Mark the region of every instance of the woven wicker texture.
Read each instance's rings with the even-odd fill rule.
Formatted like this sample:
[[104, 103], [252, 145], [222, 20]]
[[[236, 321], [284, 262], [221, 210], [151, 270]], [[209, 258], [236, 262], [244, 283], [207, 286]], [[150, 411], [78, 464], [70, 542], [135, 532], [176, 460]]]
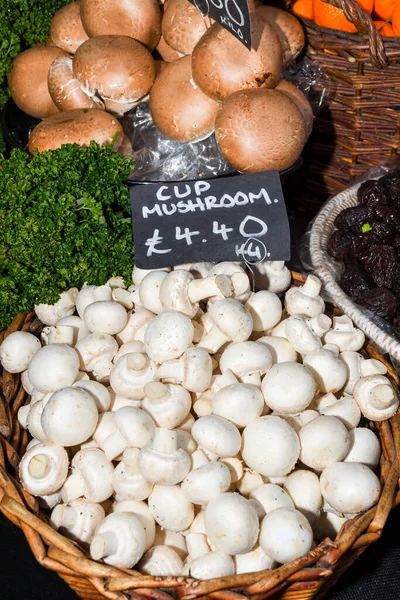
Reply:
[[[58, 573], [82, 599], [89, 600], [150, 598], [156, 600], [192, 600], [196, 599], [233, 600], [273, 598], [277, 600], [309, 600], [313, 598], [322, 598], [340, 576], [368, 546], [379, 538], [392, 507], [400, 503], [399, 479], [400, 417], [399, 413], [389, 421], [370, 425], [380, 438], [382, 446], [380, 473], [383, 490], [379, 503], [367, 512], [346, 522], [335, 540], [326, 539], [304, 557], [274, 570], [228, 577], [207, 581], [197, 581], [190, 578], [178, 577], [157, 578], [143, 575], [133, 570], [118, 569], [91, 560], [80, 547], [51, 528], [48, 523], [48, 515], [40, 509], [37, 501], [20, 486], [17, 475], [18, 462], [28, 444], [28, 434], [18, 425], [17, 410], [29, 400], [20, 383], [20, 376], [3, 371], [0, 382], [0, 509], [6, 517], [22, 529], [35, 556], [41, 565]], [[40, 332], [40, 323], [33, 313], [27, 315], [18, 315], [8, 329], [0, 334], [0, 341], [12, 332], [20, 329], [36, 333]], [[377, 359], [378, 355], [374, 346], [370, 344], [364, 350], [366, 354]], [[391, 366], [387, 364], [394, 386], [398, 386], [399, 380]], [[293, 274], [294, 285], [302, 285], [303, 279], [299, 274]], [[331, 306], [332, 315], [336, 310]]]
[[370, 17], [352, 0], [323, 0], [344, 10], [348, 19], [355, 24], [360, 34], [351, 34], [321, 27], [310, 21], [303, 21], [307, 36], [307, 57], [326, 71], [332, 82], [328, 106], [322, 109], [315, 120], [313, 132], [306, 146], [302, 171], [300, 177], [303, 193], [298, 205], [309, 213], [315, 213], [328, 196], [340, 191], [371, 167], [381, 163], [384, 158], [398, 153], [400, 145], [400, 38], [382, 38]]

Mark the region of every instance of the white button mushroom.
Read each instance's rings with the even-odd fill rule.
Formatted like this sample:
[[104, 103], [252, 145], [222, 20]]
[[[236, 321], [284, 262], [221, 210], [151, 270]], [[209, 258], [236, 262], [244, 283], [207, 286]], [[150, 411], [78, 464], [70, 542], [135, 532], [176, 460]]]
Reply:
[[201, 580], [206, 580], [234, 575], [235, 571], [235, 565], [232, 557], [225, 553], [216, 551], [217, 552], [209, 552], [195, 558], [187, 563], [183, 569], [182, 574]]
[[300, 458], [303, 464], [315, 470], [320, 471], [332, 464], [345, 458], [349, 451], [350, 447], [349, 433], [346, 427], [338, 418], [329, 416], [320, 416], [306, 425], [299, 431], [299, 435], [301, 447]]
[[78, 295], [78, 288], [71, 288], [71, 289], [60, 294], [60, 298], [54, 305], [43, 304], [35, 305], [35, 311], [37, 316], [42, 323], [50, 326], [54, 325], [62, 318], [73, 314]]
[[362, 427], [358, 427], [353, 429], [349, 432], [350, 440], [350, 450], [343, 462], [354, 462], [366, 465], [374, 471], [379, 463], [381, 452], [380, 443], [378, 437], [369, 429]]
[[257, 342], [260, 344], [264, 344], [269, 350], [271, 355], [273, 365], [278, 363], [289, 362], [296, 362], [298, 356], [296, 351], [290, 344], [288, 340], [283, 337], [279, 337], [275, 335], [265, 336], [258, 338]]
[[101, 333], [113, 335], [123, 330], [127, 322], [127, 313], [124, 307], [117, 302], [111, 301], [98, 301], [89, 304], [84, 311], [83, 318], [85, 325], [90, 332], [97, 333]]
[[76, 332], [73, 327], [60, 325], [56, 324], [58, 325], [52, 326], [44, 327], [41, 333], [41, 338], [43, 345], [47, 345], [55, 343], [66, 344], [72, 347], [74, 346], [74, 340], [76, 336]]
[[66, 345], [60, 344], [53, 344], [49, 346], [45, 346], [38, 350], [31, 360], [28, 367], [28, 377], [34, 387], [39, 391], [43, 393], [54, 392], [64, 387], [71, 386], [76, 380], [79, 370], [79, 357], [76, 351], [72, 348]]
[[347, 377], [347, 368], [344, 362], [339, 359], [339, 347], [331, 345], [325, 345], [323, 348], [309, 353], [304, 358], [303, 363], [311, 372], [317, 383], [320, 391], [325, 393], [330, 392], [336, 392], [344, 387]]
[[136, 517], [128, 513], [114, 513], [107, 516], [97, 528], [96, 533], [90, 545], [90, 554], [94, 560], [98, 560], [103, 559], [105, 563], [122, 568], [130, 568], [138, 562], [145, 552], [145, 534], [142, 522]]
[[266, 331], [274, 327], [280, 321], [282, 314], [282, 306], [281, 301], [275, 293], [267, 290], [262, 290], [251, 295], [245, 304], [245, 306], [252, 316], [253, 322], [253, 331], [259, 332]]
[[22, 331], [16, 331], [6, 337], [0, 346], [0, 362], [4, 369], [10, 373], [21, 373], [27, 369], [32, 357], [41, 349], [41, 343], [37, 337], [30, 333]]
[[321, 489], [324, 499], [336, 510], [341, 513], [348, 514], [357, 514], [370, 508], [376, 504], [380, 496], [381, 486], [378, 478], [369, 467], [358, 463], [342, 462], [335, 462], [328, 467], [322, 472], [320, 480]]
[[183, 387], [179, 385], [169, 384], [164, 384], [160, 382], [148, 382], [144, 388], [144, 398], [142, 402], [142, 409], [152, 417], [157, 426], [169, 429], [174, 429], [184, 421], [189, 414], [192, 403], [190, 393]]
[[245, 427], [254, 420], [261, 416], [264, 408], [264, 399], [260, 390], [256, 387], [252, 385], [239, 383], [224, 387], [216, 392], [212, 400], [211, 407], [214, 414], [222, 417], [228, 420], [238, 427]]
[[277, 294], [284, 292], [289, 288], [291, 281], [291, 273], [285, 265], [284, 261], [265, 261], [251, 266], [255, 275], [255, 281], [257, 289], [266, 289]]
[[137, 338], [138, 332], [148, 325], [148, 324], [156, 315], [150, 311], [145, 308], [141, 307], [136, 307], [135, 311], [130, 311], [128, 314], [128, 318], [127, 323], [123, 330], [116, 335], [116, 339], [120, 345], [122, 344], [133, 341]]
[[94, 536], [97, 526], [102, 522], [105, 517], [105, 511], [101, 505], [84, 499], [77, 499], [67, 504], [60, 504], [54, 508], [51, 514], [50, 521], [51, 525], [57, 530], [62, 528], [62, 533], [66, 533], [67, 536], [82, 543], [90, 543]]
[[189, 348], [179, 359], [172, 361], [166, 361], [157, 370], [155, 377], [169, 382], [183, 385], [188, 391], [199, 393], [205, 391], [209, 386], [211, 382], [213, 368], [211, 357], [206, 351], [201, 348]]
[[248, 340], [252, 332], [253, 324], [251, 315], [247, 310], [239, 301], [232, 299], [227, 299], [223, 300], [218, 300], [210, 306], [208, 313], [209, 317], [212, 321], [213, 325], [209, 332], [206, 333], [197, 346], [203, 348], [212, 354], [216, 353], [226, 342], [232, 341], [237, 343]]
[[126, 448], [131, 447], [142, 448], [152, 442], [155, 434], [155, 423], [147, 413], [140, 409], [128, 406], [118, 409], [114, 414], [116, 430], [103, 440], [103, 445], [105, 454], [110, 461], [119, 456]]
[[319, 315], [309, 319], [308, 323], [313, 332], [320, 337], [321, 337], [330, 329], [332, 324], [332, 320], [328, 316], [324, 314]]
[[349, 351], [357, 351], [361, 349], [365, 342], [365, 336], [362, 331], [354, 327], [352, 320], [345, 315], [333, 318], [333, 328], [328, 331], [324, 337], [325, 344], [334, 344], [340, 348], [340, 352]]
[[79, 356], [81, 369], [93, 373], [96, 378], [100, 380], [107, 379], [113, 366], [112, 361], [118, 350], [118, 345], [115, 339], [110, 335], [106, 334], [92, 333], [78, 341], [75, 347], [75, 350]]
[[263, 393], [266, 404], [272, 409], [284, 414], [295, 414], [299, 413], [307, 408], [313, 399], [316, 391], [316, 384], [314, 378], [305, 366], [295, 362], [279, 363], [273, 366], [263, 379], [261, 388]]
[[178, 436], [176, 431], [163, 428], [156, 428], [154, 438], [152, 442], [140, 451], [138, 464], [141, 475], [151, 483], [162, 485], [175, 485], [181, 482], [187, 475], [191, 467], [191, 461], [189, 455], [182, 449], [178, 447]]
[[299, 439], [296, 433], [283, 419], [273, 416], [264, 416], [252, 422], [244, 429], [242, 447], [242, 456], [247, 466], [265, 476], [270, 477], [280, 477], [285, 475], [292, 471], [299, 457], [300, 451], [300, 444]]
[[27, 428], [32, 436], [42, 442], [48, 441], [48, 438], [45, 432], [44, 432], [41, 419], [43, 411], [47, 403], [51, 399], [52, 394], [46, 394], [42, 399], [30, 404], [30, 408], [27, 417], [26, 422]]
[[112, 368], [109, 375], [111, 387], [116, 394], [130, 399], [141, 400], [144, 398], [144, 386], [151, 381], [152, 381], [156, 372], [156, 365], [146, 354], [136, 352], [127, 354], [121, 357]]
[[376, 421], [382, 421], [391, 418], [397, 412], [399, 405], [399, 400], [389, 380], [384, 375], [371, 375], [358, 380], [353, 389], [353, 396], [359, 406], [362, 413], [366, 418]]
[[187, 557], [188, 553], [185, 536], [182, 533], [169, 531], [163, 529], [157, 524], [155, 537], [154, 542], [154, 546], [167, 546], [171, 548], [179, 555], [182, 560]]
[[178, 312], [170, 311], [166, 311], [156, 316], [148, 325], [145, 334], [144, 341], [147, 354], [155, 363], [162, 363], [166, 361], [178, 358], [191, 346], [194, 335], [194, 328], [190, 319], [186, 316]]
[[89, 334], [89, 332], [81, 318], [75, 315], [69, 315], [71, 316], [64, 317], [57, 322], [55, 327], [69, 327], [73, 329], [73, 345], [75, 346], [78, 341], [84, 337]]
[[278, 508], [265, 516], [262, 522], [260, 536], [260, 545], [264, 552], [273, 559], [280, 563], [286, 564], [303, 556], [311, 549], [313, 541], [313, 534], [312, 529], [309, 523], [302, 513], [292, 508]]
[[167, 275], [165, 271], [156, 270], [148, 273], [142, 280], [138, 289], [138, 293], [140, 302], [140, 305], [155, 314], [161, 313], [164, 309], [164, 308], [161, 302], [160, 293], [162, 284]]
[[272, 362], [271, 354], [266, 346], [257, 342], [249, 341], [230, 344], [223, 352], [221, 356], [219, 366], [222, 373], [229, 370], [244, 383], [252, 383], [248, 376], [254, 374], [263, 375], [271, 368]]
[[331, 538], [332, 540], [335, 539], [340, 530], [344, 523], [348, 520], [347, 517], [340, 517], [333, 513], [329, 512], [322, 511], [320, 517], [318, 524], [314, 532], [314, 535], [317, 540], [323, 540], [327, 537]]
[[243, 496], [248, 497], [253, 490], [260, 486], [264, 484], [264, 478], [257, 472], [251, 469], [245, 468], [242, 477], [235, 485], [236, 490], [242, 494]]
[[252, 490], [249, 497], [254, 503], [258, 514], [262, 517], [278, 508], [294, 508], [294, 503], [288, 494], [278, 484], [266, 483], [268, 484], [263, 484]]
[[155, 543], [156, 527], [156, 523], [146, 502], [140, 501], [136, 501], [131, 499], [120, 502], [115, 502], [112, 506], [112, 512], [117, 513], [119, 512], [132, 514], [142, 522], [144, 528], [146, 539], [145, 549], [146, 551]]
[[325, 304], [323, 300], [319, 295], [322, 285], [320, 280], [316, 277], [309, 274], [303, 286], [298, 287], [294, 286], [287, 291], [285, 295], [285, 308], [289, 315], [302, 315], [310, 318], [315, 317], [324, 312], [325, 308]]
[[[225, 261], [215, 264], [210, 270], [207, 276], [213, 277], [217, 275], [225, 275], [230, 277], [233, 288], [232, 298], [244, 303], [250, 296], [251, 294], [250, 282], [248, 277], [246, 274], [244, 269], [240, 263]], [[210, 299], [215, 302], [216, 297]]]
[[228, 491], [231, 483], [231, 479], [230, 472], [227, 466], [220, 462], [212, 461], [191, 471], [183, 481], [181, 486], [182, 490], [189, 500], [194, 504], [205, 505], [213, 499], [217, 497], [222, 493]]
[[251, 573], [266, 570], [270, 570], [274, 569], [276, 565], [276, 561], [265, 554], [261, 546], [256, 546], [253, 550], [247, 553], [235, 556], [234, 560], [236, 567], [236, 574]]
[[217, 415], [208, 415], [198, 419], [193, 426], [192, 431], [192, 435], [201, 448], [211, 452], [218, 457], [230, 457], [234, 456], [239, 452], [241, 444], [241, 437], [237, 428], [229, 421]]
[[149, 482], [139, 473], [139, 456], [140, 450], [137, 448], [128, 448], [124, 451], [122, 460], [115, 469], [113, 475], [113, 485], [115, 492], [115, 497], [117, 502], [121, 502], [127, 500], [132, 500], [141, 501], [147, 499], [151, 493], [153, 488], [153, 484]]
[[181, 575], [183, 567], [182, 559], [174, 549], [167, 545], [155, 545], [146, 552], [139, 563], [138, 568], [141, 573], [155, 577], [160, 577], [177, 576]]
[[158, 269], [142, 269], [136, 266], [136, 265], [133, 267], [132, 276], [132, 281], [134, 282], [136, 286], [139, 286], [146, 275], [154, 271], [162, 271], [167, 272], [167, 273], [171, 271], [171, 267], [166, 267]]
[[62, 488], [62, 499], [65, 504], [82, 496], [89, 500], [98, 503], [105, 502], [113, 493], [112, 479], [114, 467], [107, 459], [103, 451], [97, 448], [86, 448], [78, 452], [72, 460], [72, 473], [68, 478]]
[[149, 498], [148, 502], [149, 508], [156, 522], [163, 528], [170, 531], [178, 532], [185, 531], [191, 524], [194, 518], [194, 508], [192, 503], [187, 499], [180, 486], [167, 486], [155, 485], [152, 493]]
[[282, 418], [298, 433], [306, 424], [319, 417], [320, 413], [315, 410], [310, 409], [303, 411], [297, 415], [290, 415], [282, 414], [276, 411], [272, 412], [272, 416], [278, 416]]
[[112, 293], [111, 287], [106, 285], [102, 286], [98, 286], [88, 285], [84, 284], [84, 285], [79, 292], [76, 298], [76, 309], [78, 314], [81, 319], [83, 319], [84, 312], [86, 308], [90, 303], [98, 301], [110, 301]]
[[43, 429], [48, 439], [53, 442], [65, 447], [69, 447], [81, 444], [89, 439], [96, 429], [98, 418], [98, 413], [95, 401], [90, 393], [81, 388], [66, 387], [55, 392], [51, 397], [44, 408], [42, 413], [41, 420]]
[[259, 522], [257, 514], [250, 502], [240, 495], [232, 493], [223, 493], [208, 504], [205, 510], [205, 515], [204, 520], [206, 533], [212, 544], [221, 552], [231, 555], [243, 554], [250, 551], [255, 545], [257, 541], [259, 530]]
[[90, 380], [80, 380], [75, 382], [72, 387], [85, 390], [92, 396], [95, 402], [98, 412], [101, 413], [108, 411], [110, 409], [111, 401], [111, 396], [109, 390], [105, 386], [100, 383], [96, 381]]
[[350, 430], [358, 425], [361, 419], [361, 411], [356, 401], [350, 396], [345, 396], [326, 407], [321, 407], [320, 410], [321, 415], [328, 416], [333, 416], [339, 418], [349, 430]]
[[29, 448], [21, 460], [19, 467], [19, 477], [24, 488], [30, 493], [37, 496], [49, 495], [58, 491], [62, 486], [67, 478], [69, 462], [67, 453], [64, 448], [52, 443], [39, 443]]
[[[304, 355], [322, 348], [322, 343], [320, 337], [312, 331], [311, 327], [310, 327], [306, 318], [300, 315], [293, 315], [284, 321], [286, 336], [292, 347], [300, 354]], [[274, 329], [273, 335], [277, 335]]]
[[283, 486], [284, 490], [287, 492], [294, 503], [296, 509], [302, 513], [306, 517], [313, 529], [317, 526], [319, 519], [322, 506], [322, 497], [319, 479], [315, 473], [305, 470], [298, 470], [288, 475]]
[[372, 359], [367, 360], [359, 353], [351, 351], [345, 351], [340, 354], [340, 359], [345, 362], [348, 370], [348, 376], [344, 390], [348, 395], [353, 393], [354, 386], [361, 377], [378, 374], [383, 375], [387, 374], [387, 368], [382, 362]]
[[190, 272], [194, 275], [195, 279], [199, 279], [204, 278], [208, 276], [210, 271], [215, 267], [217, 263], [213, 262], [197, 262], [190, 265]]

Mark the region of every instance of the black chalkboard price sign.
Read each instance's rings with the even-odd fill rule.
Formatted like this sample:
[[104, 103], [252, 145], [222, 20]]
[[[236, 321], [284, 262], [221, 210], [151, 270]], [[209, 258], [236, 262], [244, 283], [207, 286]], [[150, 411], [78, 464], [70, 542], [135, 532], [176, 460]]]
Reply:
[[157, 184], [136, 185], [131, 188], [131, 200], [135, 247], [136, 265], [141, 268], [151, 269], [190, 262], [207, 261], [245, 261], [255, 263], [265, 260], [290, 260], [290, 230], [279, 176], [278, 172], [266, 171], [259, 173], [206, 180]]
[[247, 0], [188, 0], [199, 9], [202, 14], [210, 17], [233, 34], [237, 38], [249, 49], [251, 48], [251, 41], [250, 20], [249, 9]]

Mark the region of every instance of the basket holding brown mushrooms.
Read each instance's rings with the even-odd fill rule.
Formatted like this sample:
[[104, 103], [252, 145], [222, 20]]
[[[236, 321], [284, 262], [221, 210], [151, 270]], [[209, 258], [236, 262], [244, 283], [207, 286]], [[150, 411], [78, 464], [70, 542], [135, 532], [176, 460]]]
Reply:
[[156, 0], [81, 0], [67, 5], [54, 14], [47, 46], [28, 49], [15, 59], [8, 83], [15, 103], [29, 115], [43, 119], [34, 129], [29, 139], [29, 150], [43, 151], [60, 147], [64, 143], [88, 144], [92, 140], [102, 143], [115, 143], [114, 148], [128, 155], [132, 151], [128, 138], [124, 136], [118, 118], [135, 108], [141, 102], [148, 100], [152, 118], [159, 131], [169, 139], [180, 142], [196, 142], [207, 139], [214, 131], [219, 152], [235, 169], [245, 172], [288, 169], [298, 160], [312, 128], [313, 113], [309, 102], [300, 90], [282, 77], [285, 70], [300, 53], [304, 45], [304, 33], [298, 20], [288, 12], [255, 1], [250, 4], [253, 47], [250, 51], [226, 29], [206, 17], [188, 0], [170, 0], [160, 6]]
[[87, 548], [92, 558], [122, 568], [134, 567], [151, 576], [184, 575], [205, 579], [274, 568], [306, 554], [319, 540], [337, 533], [345, 521], [377, 504], [382, 489], [375, 471], [381, 454], [379, 439], [361, 420], [383, 421], [394, 415], [400, 404], [382, 362], [361, 356], [364, 337], [347, 316], [328, 317], [320, 291], [320, 281], [310, 274], [302, 287], [289, 288], [282, 303], [279, 295], [290, 286], [290, 273], [283, 263], [264, 263], [261, 271], [255, 266], [257, 281], [267, 289], [252, 293], [249, 277], [240, 263], [199, 263], [152, 271], [133, 268], [133, 286], [126, 288], [118, 277], [99, 287], [89, 285], [63, 293], [56, 305], [36, 305], [36, 314], [44, 324], [40, 340], [23, 330], [9, 334], [0, 347], [2, 367], [12, 373], [22, 373], [21, 381], [32, 401], [19, 410], [18, 420], [32, 437], [19, 469], [22, 486], [51, 510], [51, 525]]

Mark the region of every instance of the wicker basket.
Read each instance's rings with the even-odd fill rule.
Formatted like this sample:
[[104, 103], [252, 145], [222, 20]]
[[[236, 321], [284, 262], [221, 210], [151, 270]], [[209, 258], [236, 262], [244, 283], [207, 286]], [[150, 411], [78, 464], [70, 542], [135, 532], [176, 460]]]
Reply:
[[[36, 558], [41, 565], [58, 573], [80, 597], [86, 600], [104, 600], [140, 599], [169, 600], [173, 598], [183, 600], [243, 600], [250, 597], [254, 600], [263, 600], [271, 597], [277, 600], [309, 600], [313, 598], [322, 598], [340, 576], [370, 544], [378, 540], [391, 509], [400, 503], [399, 478], [400, 430], [400, 413], [384, 423], [369, 423], [381, 440], [382, 454], [379, 474], [383, 485], [382, 495], [377, 506], [345, 523], [335, 540], [326, 539], [305, 556], [275, 570], [227, 577], [206, 581], [199, 581], [183, 577], [157, 577], [145, 576], [133, 570], [118, 569], [91, 560], [80, 547], [51, 528], [48, 523], [48, 515], [41, 510], [36, 500], [21, 487], [17, 478], [17, 466], [28, 442], [28, 433], [20, 428], [17, 418], [18, 409], [29, 400], [21, 385], [19, 376], [4, 371], [1, 378], [0, 402], [0, 509], [8, 519], [22, 529]], [[18, 315], [8, 329], [0, 334], [0, 341], [14, 330], [24, 330], [39, 334], [41, 325], [32, 312], [28, 315]], [[364, 350], [365, 354], [383, 360], [370, 343]], [[394, 385], [398, 386], [399, 380], [390, 365], [386, 363]], [[293, 274], [294, 284], [299, 285], [303, 283], [302, 275]], [[335, 309], [330, 307], [333, 314]]]
[[307, 57], [325, 70], [333, 84], [327, 106], [321, 110], [314, 122], [314, 129], [305, 149], [303, 167], [298, 177], [304, 194], [296, 204], [309, 213], [315, 214], [327, 197], [344, 189], [356, 178], [388, 156], [399, 153], [400, 141], [400, 38], [382, 38], [369, 16], [352, 0], [323, 0], [345, 11], [346, 16], [357, 28], [359, 34], [352, 34], [321, 27], [307, 20], [303, 21], [307, 36]]

